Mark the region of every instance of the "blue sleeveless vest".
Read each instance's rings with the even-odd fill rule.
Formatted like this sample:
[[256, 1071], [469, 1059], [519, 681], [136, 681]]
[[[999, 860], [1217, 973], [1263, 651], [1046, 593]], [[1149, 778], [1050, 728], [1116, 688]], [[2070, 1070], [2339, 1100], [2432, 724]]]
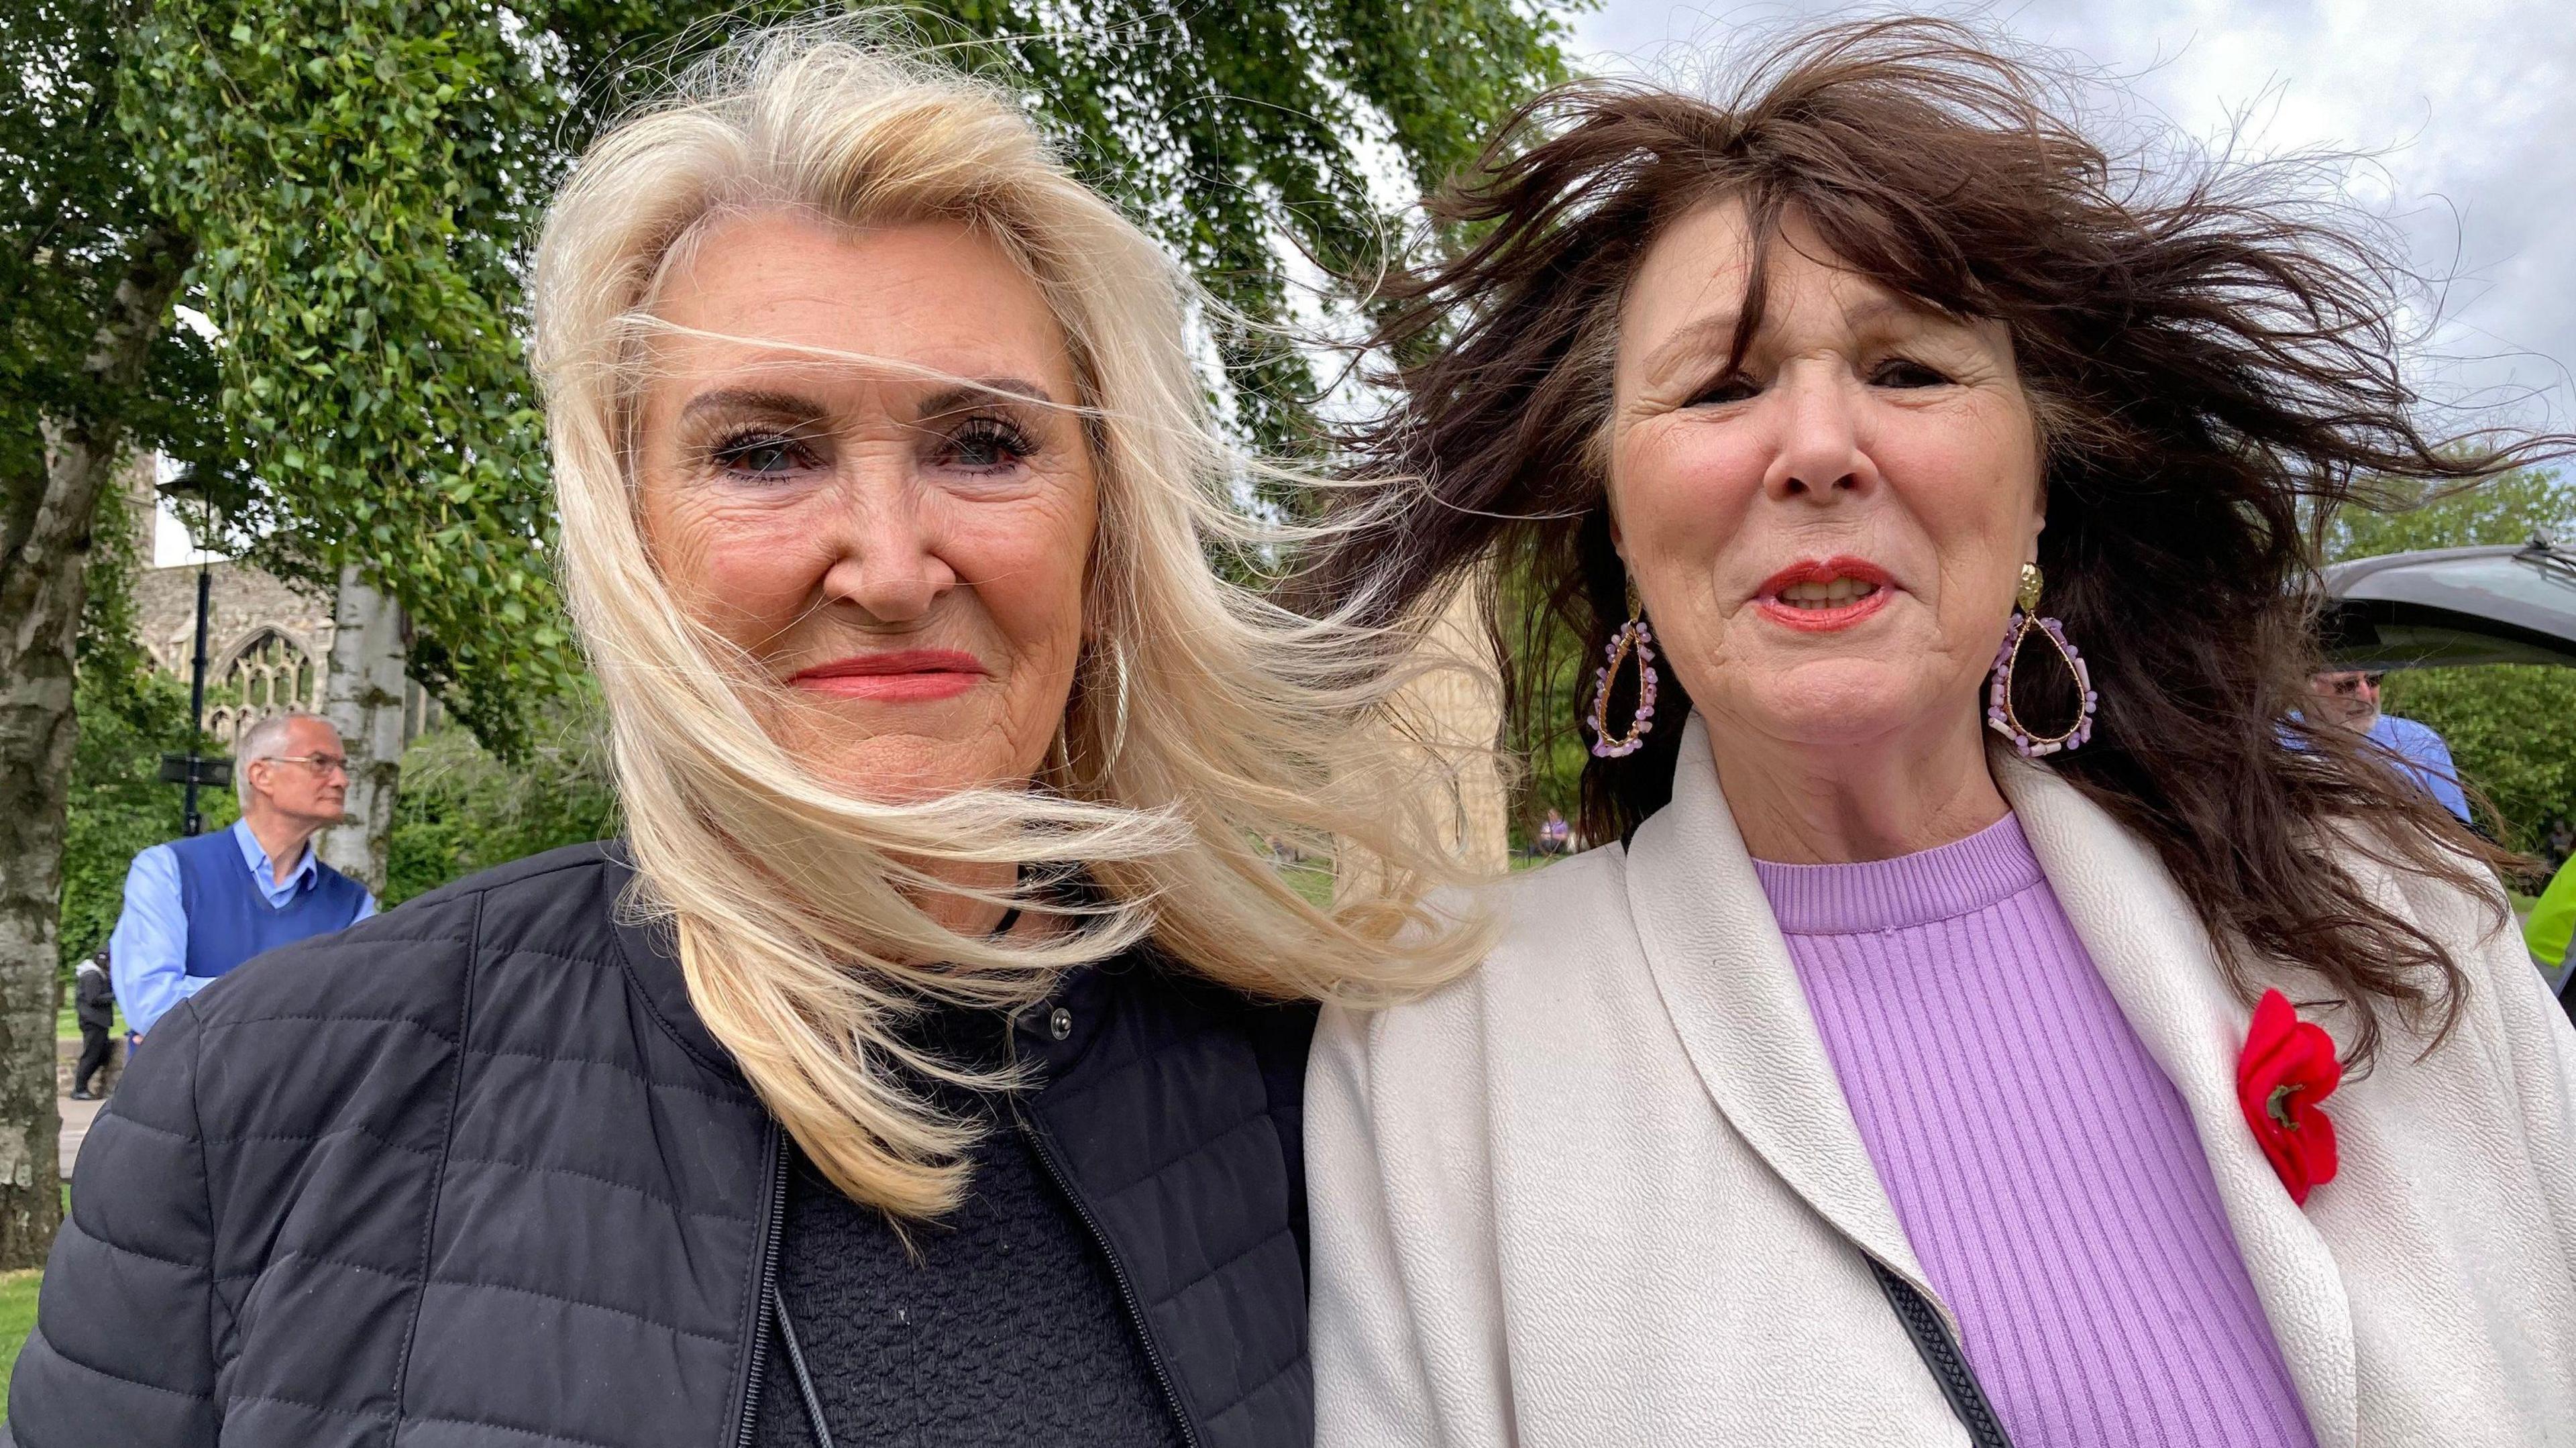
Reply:
[[186, 974], [214, 978], [258, 954], [309, 937], [342, 929], [353, 922], [367, 898], [362, 886], [316, 859], [314, 878], [282, 907], [270, 906], [231, 828], [171, 842], [168, 847], [176, 857], [187, 928]]

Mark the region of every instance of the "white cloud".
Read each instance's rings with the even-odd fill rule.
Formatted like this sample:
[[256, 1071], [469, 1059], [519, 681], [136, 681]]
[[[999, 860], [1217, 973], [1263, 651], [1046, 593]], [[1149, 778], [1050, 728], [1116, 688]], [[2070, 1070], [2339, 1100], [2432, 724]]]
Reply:
[[[2347, 172], [2346, 195], [2396, 227], [2416, 271], [2451, 281], [2419, 372], [2438, 395], [2545, 390], [2545, 398], [2515, 415], [2564, 427], [2576, 413], [2576, 23], [2562, 0], [2030, 0], [1964, 12], [2096, 71], [2135, 108], [2202, 141], [2222, 136], [2241, 117], [2256, 153], [2320, 150], [2362, 153], [2371, 159]], [[1673, 75], [1741, 30], [1858, 11], [1816, 0], [1723, 7], [1663, 0], [1611, 0], [1577, 23], [1577, 44], [1590, 68]]]

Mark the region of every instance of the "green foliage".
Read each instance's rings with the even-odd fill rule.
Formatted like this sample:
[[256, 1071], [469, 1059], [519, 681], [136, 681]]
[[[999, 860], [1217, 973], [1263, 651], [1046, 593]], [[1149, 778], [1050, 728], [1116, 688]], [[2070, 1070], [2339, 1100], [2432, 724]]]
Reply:
[[539, 140], [558, 113], [528, 51], [506, 34], [510, 11], [468, 3], [176, 0], [153, 7], [133, 32], [120, 119], [150, 193], [198, 242], [200, 296], [224, 340], [222, 409], [258, 482], [228, 497], [239, 535], [280, 571], [325, 578], [354, 560], [404, 603], [429, 641], [413, 668], [441, 688], [449, 705], [503, 749], [521, 742], [525, 702], [561, 691], [579, 671], [544, 560], [548, 530], [540, 415], [521, 351], [522, 308], [512, 263], [548, 174]]
[[596, 712], [578, 707], [557, 707], [540, 717], [533, 741], [517, 760], [504, 764], [461, 729], [434, 730], [413, 743], [403, 756], [403, 784], [392, 835], [384, 903], [390, 906], [470, 873], [549, 849], [616, 836], [622, 828]]
[[[521, 349], [527, 314], [518, 269], [549, 188], [609, 109], [600, 72], [642, 57], [675, 63], [780, 9], [602, 0], [516, 6], [464, 0], [165, 0], [134, 19], [113, 111], [146, 195], [198, 242], [198, 300], [223, 336], [221, 412], [243, 465], [222, 474], [233, 540], [279, 571], [321, 581], [352, 560], [409, 609], [419, 634], [410, 670], [504, 755], [528, 744], [533, 710], [580, 673], [549, 569], [551, 528], [540, 417]], [[1273, 447], [1302, 439], [1313, 377], [1274, 329], [1291, 311], [1283, 241], [1340, 274], [1372, 271], [1393, 220], [1370, 194], [1361, 155], [1382, 143], [1424, 184], [1459, 164], [1501, 110], [1562, 73], [1555, 21], [1532, 0], [1283, 0], [1227, 5], [1098, 0], [1067, 8], [1010, 0], [943, 0], [902, 10], [907, 26], [1020, 89], [1106, 188], [1190, 262], [1224, 310], [1211, 324], [1240, 426]]]
[[92, 0], [0, 0], [0, 179], [0, 387], [0, 508], [33, 507], [45, 473], [45, 420], [122, 418], [142, 445], [185, 459], [202, 456], [214, 432], [212, 354], [201, 338], [175, 327], [158, 342], [141, 389], [104, 389], [82, 369], [125, 271], [126, 249], [163, 220], [139, 182], [132, 154], [112, 123], [119, 101], [119, 32], [132, 6]]
[[2552, 820], [2576, 815], [2576, 671], [2549, 665], [2496, 665], [2474, 668], [2408, 670], [2389, 675], [2382, 700], [2386, 711], [2424, 722], [2443, 735], [2464, 778], [2488, 794], [2509, 828], [2508, 846], [2528, 851], [2540, 851]]
[[1588, 7], [1589, 0], [1547, 6], [1527, 0], [1275, 0], [1230, 4], [1175, 4], [1168, 0], [1090, 0], [1076, 7], [1077, 26], [1048, 26], [1051, 8], [1003, 0], [950, 0], [906, 9], [935, 37], [946, 26], [988, 43], [963, 49], [997, 80], [1016, 85], [1086, 167], [1090, 181], [1150, 227], [1189, 265], [1226, 314], [1210, 319], [1239, 429], [1262, 446], [1286, 452], [1311, 443], [1312, 371], [1278, 330], [1294, 310], [1282, 244], [1295, 247], [1333, 279], [1374, 276], [1400, 233], [1399, 218], [1370, 193], [1366, 152], [1374, 144], [1404, 165], [1413, 186], [1426, 191], [1472, 158], [1483, 137], [1511, 107], [1567, 74], [1555, 42], [1565, 32], [1555, 14]]
[[2339, 561], [2424, 549], [2482, 545], [2520, 545], [2538, 530], [2564, 537], [2576, 517], [2576, 481], [2554, 470], [2520, 469], [2466, 488], [2428, 492], [2418, 487], [2387, 488], [2393, 507], [2385, 511], [2350, 507], [2339, 510], [2328, 527], [2328, 560]]
[[1573, 635], [1561, 627], [1546, 627], [1535, 642], [1524, 636], [1524, 620], [1532, 615], [1533, 601], [1526, 576], [1516, 573], [1503, 578], [1497, 601], [1506, 634], [1524, 654], [1533, 647], [1543, 650], [1543, 657], [1516, 659], [1520, 684], [1534, 702], [1525, 728], [1520, 719], [1506, 719], [1506, 751], [1526, 764], [1516, 789], [1509, 825], [1511, 844], [1516, 851], [1532, 848], [1548, 809], [1555, 808], [1569, 821], [1579, 820], [1580, 782], [1590, 744], [1579, 720], [1591, 701], [1592, 673], [1599, 660]]
[[[2488, 794], [2509, 827], [2508, 845], [2527, 850], [2539, 848], [2553, 818], [2576, 815], [2576, 671], [2547, 665], [2402, 670], [2388, 675], [2382, 704], [2388, 712], [2419, 720], [2444, 736], [2465, 779]], [[2566, 537], [2576, 524], [2576, 481], [2553, 471], [2521, 470], [2403, 511], [2380, 513], [2345, 508], [2333, 521], [2328, 533], [2330, 556], [2334, 561], [2430, 548], [2523, 543], [2538, 529]]]

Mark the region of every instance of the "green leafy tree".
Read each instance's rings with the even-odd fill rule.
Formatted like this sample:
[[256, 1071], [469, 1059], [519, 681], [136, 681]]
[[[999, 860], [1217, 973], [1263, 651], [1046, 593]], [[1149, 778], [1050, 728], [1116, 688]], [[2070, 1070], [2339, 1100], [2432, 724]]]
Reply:
[[595, 696], [584, 690], [539, 717], [530, 744], [515, 761], [504, 762], [487, 751], [464, 729], [444, 729], [421, 736], [403, 755], [405, 786], [394, 820], [385, 903], [390, 906], [464, 875], [556, 847], [612, 837], [622, 830], [604, 744], [604, 719], [595, 709]]
[[505, 748], [517, 744], [526, 701], [555, 694], [579, 671], [542, 562], [548, 528], [540, 422], [522, 355], [513, 260], [544, 176], [510, 153], [557, 119], [531, 49], [511, 42], [498, 7], [450, 4], [180, 3], [157, 4], [134, 33], [121, 117], [153, 195], [197, 243], [199, 280], [223, 345], [223, 408], [257, 482], [225, 497], [237, 540], [269, 566], [322, 583], [352, 560], [407, 607], [429, 644], [413, 660], [456, 712]]
[[[228, 496], [235, 540], [273, 567], [326, 585], [349, 562], [410, 611], [420, 639], [410, 667], [497, 751], [516, 751], [531, 710], [579, 674], [547, 564], [551, 528], [540, 416], [521, 352], [526, 313], [517, 268], [553, 182], [613, 106], [613, 90], [583, 69], [638, 52], [682, 59], [761, 15], [612, 3], [509, 7], [472, 0], [163, 0], [135, 29], [120, 115], [152, 196], [195, 242], [206, 307], [223, 339], [223, 407], [256, 480]], [[1314, 379], [1277, 330], [1293, 313], [1287, 250], [1301, 250], [1334, 276], [1369, 273], [1396, 221], [1370, 190], [1363, 150], [1381, 141], [1423, 185], [1464, 161], [1491, 118], [1561, 72], [1555, 20], [1520, 0], [1288, 0], [1222, 5], [1105, 0], [1069, 7], [954, 0], [904, 9], [909, 34], [1020, 90], [1102, 186], [1160, 232], [1223, 304], [1210, 328], [1244, 432], [1274, 448], [1301, 440]]]
[[179, 456], [198, 456], [213, 434], [210, 353], [193, 335], [167, 326], [194, 244], [152, 203], [111, 123], [121, 96], [120, 40], [134, 7], [91, 0], [0, 0], [0, 343], [0, 1268], [40, 1263], [59, 1212], [54, 1148], [53, 1023], [66, 786], [77, 748], [75, 647], [82, 618], [94, 520], [128, 449], [139, 442]]
[[[2422, 721], [2444, 736], [2465, 779], [2487, 793], [2505, 820], [2511, 845], [2528, 850], [2540, 847], [2553, 820], [2576, 815], [2576, 670], [2546, 665], [2495, 665], [2465, 668], [2402, 670], [2388, 675], [2382, 704], [2386, 711]], [[2576, 481], [2555, 470], [2519, 470], [2467, 489], [2441, 494], [2397, 494], [2395, 511], [2341, 510], [2328, 529], [2329, 558], [2337, 561], [2433, 548], [2524, 543], [2537, 531], [2576, 538]]]

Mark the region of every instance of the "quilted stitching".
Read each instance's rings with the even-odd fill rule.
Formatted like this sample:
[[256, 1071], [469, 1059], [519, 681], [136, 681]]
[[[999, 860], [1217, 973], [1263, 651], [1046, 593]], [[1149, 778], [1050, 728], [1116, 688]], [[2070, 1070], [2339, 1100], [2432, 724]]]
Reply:
[[[22, 1359], [10, 1412], [22, 1448], [125, 1440], [210, 1448], [227, 1407], [243, 1432], [341, 1442], [511, 1443], [546, 1448], [698, 1448], [723, 1436], [741, 1385], [768, 1128], [754, 1096], [665, 1014], [677, 997], [610, 930], [624, 869], [593, 848], [543, 857], [435, 893], [343, 934], [269, 956], [165, 1022], [87, 1149], [84, 1187], [123, 1180], [147, 1196], [77, 1212], [46, 1285], [46, 1314], [79, 1313], [79, 1363], [41, 1325]], [[1284, 1129], [1275, 1090], [1250, 1082], [1230, 1023], [1142, 984], [1139, 999], [1045, 1095], [1049, 1118], [1082, 1122], [1084, 1193], [1136, 1274], [1156, 1336], [1207, 1345], [1248, 1307], [1247, 1336], [1231, 1353], [1204, 1354], [1185, 1385], [1211, 1448], [1302, 1448], [1310, 1415], [1297, 1250], [1285, 1204], [1210, 1199], [1207, 1185], [1277, 1173]], [[531, 1223], [602, 1216], [679, 1234], [660, 1245], [714, 1271], [612, 1273], [610, 1243], [570, 1252]], [[206, 1336], [191, 1363], [133, 1351], [151, 1332], [196, 1321]], [[150, 1290], [102, 1309], [96, 1284], [122, 1271]], [[149, 1185], [190, 1175], [184, 1203], [147, 1201]], [[616, 1120], [619, 1130], [584, 1139], [567, 1123]], [[1157, 1241], [1150, 1224], [1176, 1211], [1182, 1229]], [[523, 1115], [508, 1103], [542, 1089], [544, 1109]]]

